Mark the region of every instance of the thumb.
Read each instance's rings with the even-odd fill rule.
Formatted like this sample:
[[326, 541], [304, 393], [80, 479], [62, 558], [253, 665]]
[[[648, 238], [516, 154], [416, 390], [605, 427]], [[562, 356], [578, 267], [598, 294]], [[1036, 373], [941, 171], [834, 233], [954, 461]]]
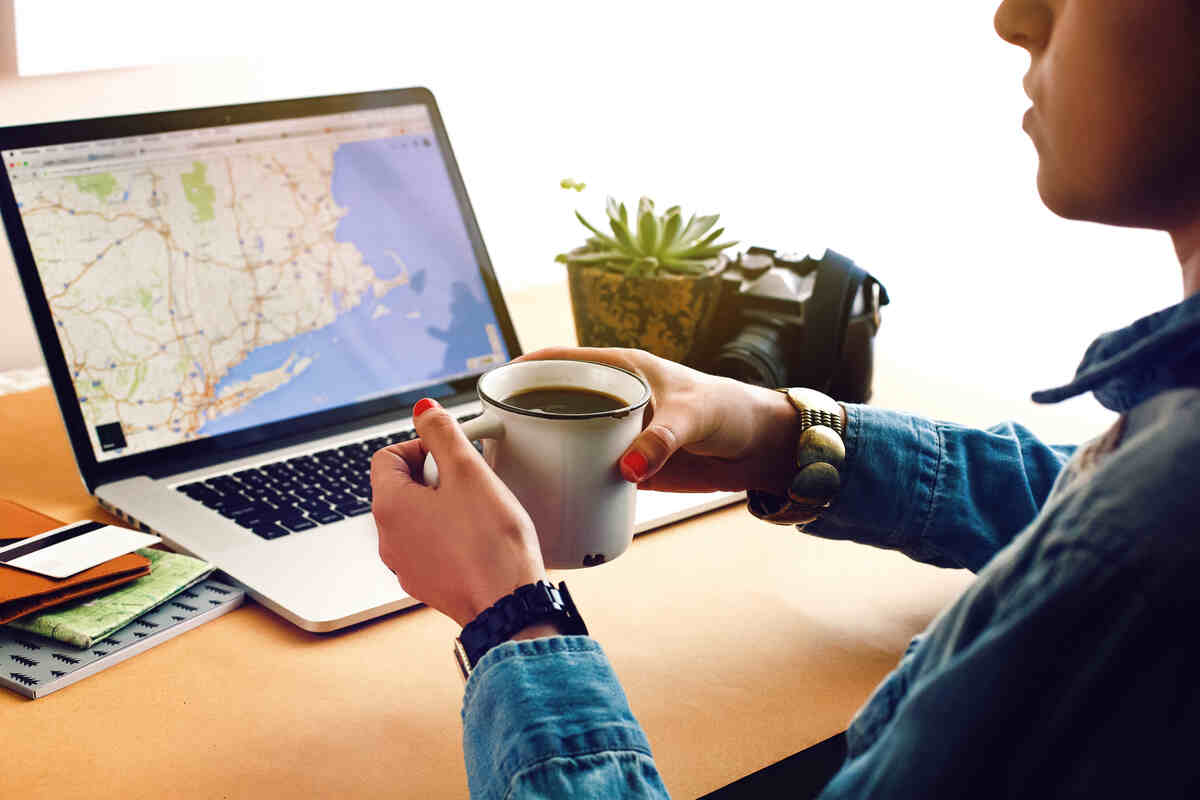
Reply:
[[651, 422], [635, 439], [620, 460], [619, 465], [622, 476], [626, 481], [637, 483], [643, 482], [660, 470], [678, 449], [689, 442], [689, 434], [691, 426], [684, 416], [676, 417], [668, 412], [660, 412], [655, 414]]
[[438, 473], [444, 476], [461, 470], [463, 465], [472, 461], [478, 454], [467, 439], [457, 421], [442, 407], [435, 401], [429, 398], [423, 398], [413, 406], [413, 418], [415, 430], [426, 451], [430, 453], [437, 463]]

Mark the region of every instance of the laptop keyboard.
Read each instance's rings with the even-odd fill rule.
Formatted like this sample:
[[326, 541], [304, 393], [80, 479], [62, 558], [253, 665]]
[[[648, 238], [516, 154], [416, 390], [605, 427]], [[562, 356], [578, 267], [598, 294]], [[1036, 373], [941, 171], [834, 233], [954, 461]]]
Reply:
[[[377, 449], [415, 438], [415, 431], [409, 429], [213, 477], [176, 487], [178, 491], [265, 539], [273, 539], [367, 513], [371, 510], [370, 459]], [[460, 423], [480, 415], [472, 414], [458, 418]]]

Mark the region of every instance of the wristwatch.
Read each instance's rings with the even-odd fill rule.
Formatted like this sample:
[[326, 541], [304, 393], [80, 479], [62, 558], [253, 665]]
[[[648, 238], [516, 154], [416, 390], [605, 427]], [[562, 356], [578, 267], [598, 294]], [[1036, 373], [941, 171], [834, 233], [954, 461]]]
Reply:
[[840, 486], [840, 470], [846, 454], [843, 436], [842, 410], [837, 401], [821, 392], [805, 388], [780, 388], [800, 417], [801, 429], [796, 448], [796, 472], [793, 477], [786, 498], [756, 490], [748, 490], [748, 510], [755, 516], [766, 521], [783, 525], [803, 525], [813, 521], [830, 505]]
[[513, 593], [503, 597], [465, 626], [454, 644], [454, 653], [463, 678], [467, 680], [478, 662], [486, 652], [528, 626], [544, 622], [555, 624], [563, 635], [587, 635], [588, 631], [564, 582], [560, 582], [557, 588], [548, 581], [541, 580], [517, 588]]

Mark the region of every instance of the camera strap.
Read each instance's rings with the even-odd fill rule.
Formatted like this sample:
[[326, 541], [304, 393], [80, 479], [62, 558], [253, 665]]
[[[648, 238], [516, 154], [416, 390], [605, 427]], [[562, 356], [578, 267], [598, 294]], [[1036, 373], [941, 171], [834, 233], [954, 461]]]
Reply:
[[817, 266], [817, 273], [812, 294], [805, 306], [804, 329], [805, 342], [801, 352], [801, 367], [810, 387], [827, 392], [841, 362], [847, 330], [855, 297], [865, 283], [870, 290], [870, 282], [879, 285], [879, 305], [886, 305], [889, 300], [883, 286], [850, 259], [828, 248]]

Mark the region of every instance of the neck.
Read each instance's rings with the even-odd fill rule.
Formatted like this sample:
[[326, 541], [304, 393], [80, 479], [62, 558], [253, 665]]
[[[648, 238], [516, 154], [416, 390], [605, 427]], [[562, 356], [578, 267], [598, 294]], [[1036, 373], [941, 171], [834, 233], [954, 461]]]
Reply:
[[1189, 297], [1200, 292], [1200, 217], [1189, 225], [1171, 232], [1171, 236], [1182, 268], [1184, 297]]

